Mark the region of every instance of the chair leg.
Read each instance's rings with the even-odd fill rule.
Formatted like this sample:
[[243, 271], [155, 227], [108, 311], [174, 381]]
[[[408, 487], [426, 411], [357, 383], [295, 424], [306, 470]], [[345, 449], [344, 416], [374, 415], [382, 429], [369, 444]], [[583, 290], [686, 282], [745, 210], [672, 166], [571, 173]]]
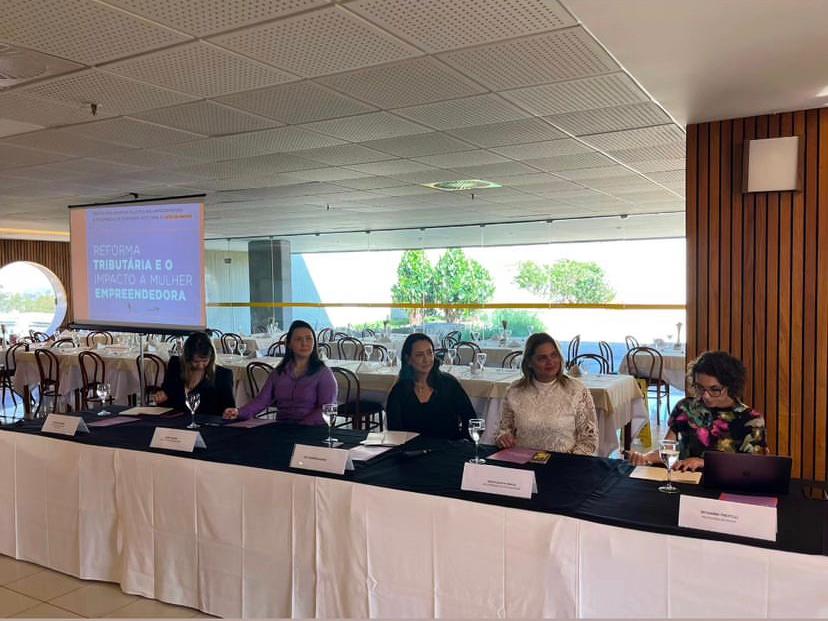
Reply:
[[658, 384], [656, 385], [657, 407], [656, 415], [657, 417], [657, 425], [661, 426], [660, 425], [660, 412], [662, 395], [660, 390]]

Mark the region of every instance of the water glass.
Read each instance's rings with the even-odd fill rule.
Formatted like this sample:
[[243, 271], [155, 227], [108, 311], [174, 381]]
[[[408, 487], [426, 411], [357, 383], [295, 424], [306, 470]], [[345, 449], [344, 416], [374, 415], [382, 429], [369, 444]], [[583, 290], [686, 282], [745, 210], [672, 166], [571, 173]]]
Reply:
[[487, 358], [487, 353], [481, 352], [476, 354], [476, 361], [478, 368], [482, 371], [485, 365]]
[[450, 366], [454, 364], [457, 359], [457, 349], [453, 347], [448, 349], [444, 359], [445, 364]]
[[332, 437], [332, 430], [336, 423], [337, 411], [337, 403], [322, 404], [322, 413], [323, 419], [328, 426], [329, 431], [327, 439], [323, 443], [327, 444], [327, 446], [332, 447], [339, 441]]
[[187, 393], [185, 397], [186, 408], [190, 411], [192, 419], [190, 424], [185, 428], [190, 429], [199, 429], [200, 427], [195, 420], [195, 414], [200, 404], [200, 393], [194, 390]]
[[239, 355], [243, 357], [246, 354], [247, 350], [247, 343], [243, 340], [242, 340], [238, 342], [237, 349]]
[[366, 361], [370, 362], [372, 354], [374, 349], [372, 344], [365, 344], [364, 343], [363, 348], [365, 359]]
[[101, 399], [102, 410], [98, 414], [98, 416], [105, 416], [111, 414], [105, 409], [111, 390], [110, 384], [102, 382], [97, 384], [96, 388], [96, 392], [97, 396]]
[[486, 427], [485, 423], [485, 419], [479, 418], [474, 418], [469, 420], [469, 434], [475, 445], [475, 457], [469, 460], [470, 463], [481, 464], [485, 464], [486, 460], [479, 457], [479, 442]]
[[662, 461], [667, 468], [667, 484], [659, 487], [658, 490], [663, 493], [674, 494], [679, 493], [679, 489], [672, 485], [671, 476], [672, 470], [679, 458], [678, 442], [674, 440], [663, 440], [660, 445], [659, 454]]

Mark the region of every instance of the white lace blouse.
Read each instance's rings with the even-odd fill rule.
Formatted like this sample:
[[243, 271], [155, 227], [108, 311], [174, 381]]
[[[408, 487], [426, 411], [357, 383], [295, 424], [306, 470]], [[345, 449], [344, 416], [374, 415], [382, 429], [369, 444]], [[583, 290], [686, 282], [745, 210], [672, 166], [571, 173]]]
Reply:
[[597, 422], [594, 404], [588, 388], [579, 380], [569, 377], [564, 384], [558, 380], [548, 383], [533, 381], [527, 388], [511, 384], [504, 398], [499, 434], [510, 433], [516, 438], [516, 446], [558, 452], [594, 455], [598, 446]]

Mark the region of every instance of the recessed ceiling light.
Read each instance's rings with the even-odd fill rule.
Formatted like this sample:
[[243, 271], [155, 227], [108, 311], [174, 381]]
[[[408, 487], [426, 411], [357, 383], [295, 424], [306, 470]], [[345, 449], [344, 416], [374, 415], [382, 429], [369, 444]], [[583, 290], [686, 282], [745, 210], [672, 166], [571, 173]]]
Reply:
[[461, 180], [445, 181], [422, 184], [426, 187], [448, 191], [455, 191], [479, 189], [501, 188], [501, 184], [489, 181], [476, 179], [468, 179], [466, 180]]

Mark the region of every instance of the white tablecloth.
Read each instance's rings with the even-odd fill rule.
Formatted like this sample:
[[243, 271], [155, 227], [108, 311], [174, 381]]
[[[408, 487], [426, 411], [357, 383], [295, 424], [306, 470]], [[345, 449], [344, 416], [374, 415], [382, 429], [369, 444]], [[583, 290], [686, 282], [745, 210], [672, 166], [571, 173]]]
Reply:
[[[662, 373], [664, 380], [677, 389], [683, 391], [687, 388], [685, 387], [686, 371], [686, 354], [682, 351], [676, 351], [666, 350], [660, 352], [663, 360], [663, 369]], [[638, 354], [636, 357], [636, 364], [639, 365], [639, 371], [646, 372], [649, 368], [651, 358], [646, 354]], [[619, 369], [619, 373], [624, 374], [630, 373], [625, 356], [621, 361]]]
[[117, 582], [124, 591], [228, 617], [661, 617], [828, 617], [827, 557], [781, 552], [749, 546], [635, 531], [565, 517], [356, 484], [340, 480], [248, 468], [135, 451], [86, 446], [45, 437], [2, 432], [0, 436], [0, 553], [83, 578]]

